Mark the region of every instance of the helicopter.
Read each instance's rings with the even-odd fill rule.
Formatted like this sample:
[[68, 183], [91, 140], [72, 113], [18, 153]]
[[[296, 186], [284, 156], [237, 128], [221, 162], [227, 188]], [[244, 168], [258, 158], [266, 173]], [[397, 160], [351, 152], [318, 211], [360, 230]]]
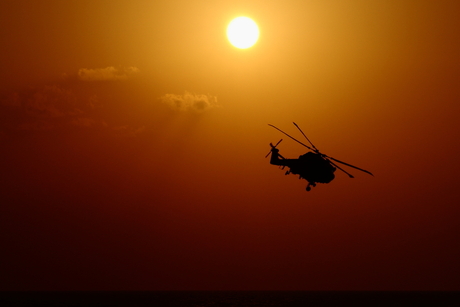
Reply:
[[293, 123], [305, 138], [311, 146], [309, 146], [300, 141], [273, 125], [269, 124], [269, 125], [303, 146], [310, 150], [306, 153], [302, 155], [297, 159], [285, 159], [279, 152], [278, 146], [282, 140], [279, 141], [274, 145], [270, 142], [270, 152], [264, 157], [268, 157], [271, 153], [270, 164], [281, 166], [283, 170], [286, 166], [289, 168], [284, 175], [294, 174], [299, 175], [299, 179], [305, 179], [308, 183], [305, 191], [310, 191], [311, 187], [315, 187], [317, 183], [330, 183], [335, 177], [334, 171], [335, 172], [337, 168], [346, 174], [351, 178], [355, 177], [335, 163], [339, 163], [374, 176], [371, 172], [336, 159], [320, 152], [304, 133], [294, 121]]

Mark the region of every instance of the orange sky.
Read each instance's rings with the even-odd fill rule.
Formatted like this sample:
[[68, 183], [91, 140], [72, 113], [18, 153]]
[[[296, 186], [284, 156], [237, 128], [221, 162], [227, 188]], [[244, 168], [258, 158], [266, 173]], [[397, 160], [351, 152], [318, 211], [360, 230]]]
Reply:
[[[459, 1], [288, 1], [85, 1], [23, 1], [0, 2], [0, 139], [1, 149], [0, 196], [0, 290], [460, 290], [459, 170], [460, 31]], [[355, 180], [338, 171], [335, 180], [305, 192], [306, 181], [289, 176], [265, 159], [270, 143], [285, 139], [279, 146], [282, 156], [296, 158], [306, 150], [266, 124], [272, 124], [301, 139], [291, 122], [295, 121], [322, 152], [373, 172], [375, 177], [349, 168]], [[225, 37], [226, 24], [239, 15], [251, 16], [260, 26], [259, 42], [245, 51], [232, 47]]]

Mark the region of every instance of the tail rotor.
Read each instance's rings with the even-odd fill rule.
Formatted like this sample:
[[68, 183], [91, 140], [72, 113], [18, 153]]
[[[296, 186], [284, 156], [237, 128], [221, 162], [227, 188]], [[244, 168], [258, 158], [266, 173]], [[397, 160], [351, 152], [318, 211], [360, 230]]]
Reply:
[[[284, 139], [280, 139], [274, 146], [271, 142], [270, 145], [272, 149], [273, 149], [277, 147], [277, 145]], [[271, 149], [265, 157], [266, 158], [269, 156], [272, 151]]]

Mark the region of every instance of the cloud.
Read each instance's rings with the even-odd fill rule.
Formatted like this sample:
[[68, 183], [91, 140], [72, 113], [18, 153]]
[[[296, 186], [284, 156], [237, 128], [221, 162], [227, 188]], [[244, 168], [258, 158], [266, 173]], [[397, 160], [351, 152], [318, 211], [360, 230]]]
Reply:
[[80, 80], [87, 81], [108, 81], [121, 80], [125, 80], [140, 72], [137, 67], [130, 67], [122, 69], [118, 69], [112, 66], [104, 68], [92, 69], [83, 68], [78, 71], [78, 76]]
[[186, 91], [183, 95], [171, 94], [167, 94], [161, 97], [160, 98], [161, 102], [167, 104], [173, 109], [179, 111], [190, 111], [200, 113], [219, 106], [217, 102], [217, 97], [212, 95], [198, 94], [191, 93]]

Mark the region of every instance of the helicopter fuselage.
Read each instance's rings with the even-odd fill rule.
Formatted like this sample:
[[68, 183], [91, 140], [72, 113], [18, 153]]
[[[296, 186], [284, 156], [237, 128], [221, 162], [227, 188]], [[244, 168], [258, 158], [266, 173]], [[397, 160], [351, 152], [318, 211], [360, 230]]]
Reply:
[[330, 183], [335, 177], [334, 173], [336, 168], [332, 165], [318, 153], [308, 152], [297, 159], [286, 159], [281, 156], [277, 148], [272, 147], [271, 153], [270, 164], [289, 167], [289, 170], [285, 173], [290, 175], [290, 173], [298, 175], [302, 179], [304, 179], [314, 186], [317, 183]]

